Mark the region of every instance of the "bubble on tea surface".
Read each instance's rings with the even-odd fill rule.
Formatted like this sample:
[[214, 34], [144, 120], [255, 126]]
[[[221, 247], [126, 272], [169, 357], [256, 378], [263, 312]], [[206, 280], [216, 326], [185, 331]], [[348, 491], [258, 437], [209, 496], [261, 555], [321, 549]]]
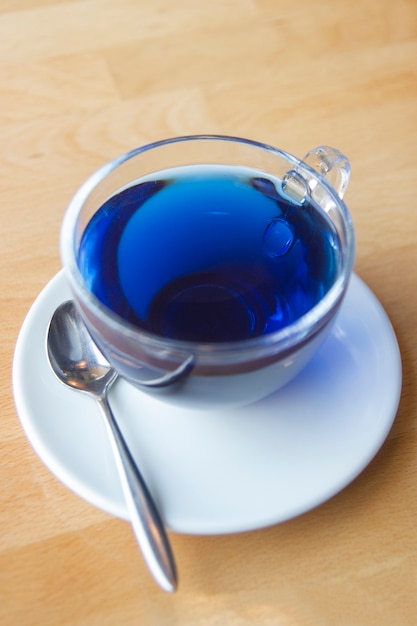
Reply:
[[277, 190], [275, 184], [271, 180], [264, 177], [254, 177], [249, 180], [253, 188], [261, 192], [265, 196], [275, 200], [280, 200], [281, 197]]
[[264, 233], [263, 240], [264, 245], [268, 254], [273, 257], [280, 257], [287, 253], [294, 241], [294, 233], [292, 228], [284, 219], [276, 218], [269, 223]]

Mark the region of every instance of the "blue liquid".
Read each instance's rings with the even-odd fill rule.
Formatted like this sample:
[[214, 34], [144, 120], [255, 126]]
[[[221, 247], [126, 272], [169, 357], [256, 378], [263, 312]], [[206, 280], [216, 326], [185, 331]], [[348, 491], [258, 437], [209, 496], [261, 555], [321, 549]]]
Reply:
[[339, 267], [338, 239], [327, 217], [311, 203], [296, 206], [279, 194], [273, 182], [249, 170], [205, 166], [176, 169], [159, 180], [138, 183], [120, 192], [105, 202], [92, 218], [83, 234], [78, 257], [79, 268], [89, 289], [108, 307], [124, 319], [145, 330], [160, 336], [199, 342], [222, 342], [242, 340], [277, 331], [299, 318], [316, 304], [333, 284]]

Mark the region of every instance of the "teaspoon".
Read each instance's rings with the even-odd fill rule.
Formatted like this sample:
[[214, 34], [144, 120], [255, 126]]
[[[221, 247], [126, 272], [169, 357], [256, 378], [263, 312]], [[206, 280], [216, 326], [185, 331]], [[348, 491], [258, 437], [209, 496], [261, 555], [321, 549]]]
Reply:
[[171, 548], [161, 519], [147, 487], [125, 441], [108, 402], [107, 392], [116, 379], [117, 375], [93, 340], [72, 301], [66, 301], [58, 307], [52, 317], [47, 336], [47, 353], [52, 370], [60, 381], [66, 385], [95, 397], [101, 410], [106, 426], [135, 536], [150, 571], [162, 589], [169, 592], [175, 591], [177, 584], [176, 568]]

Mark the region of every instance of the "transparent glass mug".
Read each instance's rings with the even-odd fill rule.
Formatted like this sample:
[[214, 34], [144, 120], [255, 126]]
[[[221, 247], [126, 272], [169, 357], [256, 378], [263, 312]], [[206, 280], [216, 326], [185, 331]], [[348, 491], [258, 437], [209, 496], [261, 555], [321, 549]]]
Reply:
[[[63, 221], [60, 246], [63, 263], [74, 299], [92, 336], [108, 360], [121, 376], [144, 391], [165, 401], [185, 406], [211, 409], [217, 406], [237, 407], [254, 402], [282, 387], [302, 370], [312, 357], [328, 333], [346, 292], [353, 266], [355, 246], [353, 225], [348, 210], [342, 199], [349, 180], [350, 168], [347, 158], [335, 149], [323, 146], [311, 150], [303, 160], [268, 145], [236, 137], [203, 135], [180, 137], [146, 145], [123, 155], [102, 167], [85, 182], [71, 201]], [[79, 266], [79, 251], [84, 232], [91, 219], [109, 198], [141, 180], [151, 181], [160, 179], [160, 173], [179, 168], [209, 165], [237, 168], [256, 174], [256, 180], [268, 180], [294, 212], [303, 210], [306, 205], [315, 207], [328, 221], [334, 232], [337, 249], [337, 264], [331, 284], [315, 304], [298, 318], [275, 331], [243, 339], [228, 341], [204, 341], [179, 339], [155, 334], [128, 321], [102, 303], [87, 285]], [[162, 249], [160, 264], [172, 265], [173, 251], [165, 257]], [[147, 282], [152, 281], [153, 269], [149, 264]]]

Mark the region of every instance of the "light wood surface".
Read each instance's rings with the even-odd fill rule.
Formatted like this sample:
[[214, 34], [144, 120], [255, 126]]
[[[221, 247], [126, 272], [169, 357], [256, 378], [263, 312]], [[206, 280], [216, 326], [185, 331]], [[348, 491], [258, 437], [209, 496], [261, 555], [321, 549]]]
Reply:
[[[0, 122], [1, 301], [0, 494], [0, 624], [19, 626], [96, 625], [207, 626], [412, 626], [417, 624], [417, 166], [417, 4], [415, 0], [210, 0], [2, 0], [0, 7]], [[170, 136], [201, 132], [239, 135], [274, 144], [302, 157], [314, 145], [329, 144], [341, 149], [352, 161], [352, 179], [345, 199], [354, 217], [358, 245], [356, 271], [376, 293], [391, 318], [401, 348], [404, 372], [403, 392], [397, 419], [385, 445], [363, 474], [340, 494], [310, 513], [275, 527], [238, 535], [205, 537], [171, 534], [181, 582], [176, 595], [164, 595], [153, 583], [139, 557], [129, 525], [102, 512], [71, 493], [48, 472], [24, 436], [14, 406], [11, 385], [11, 364], [17, 333], [30, 306], [40, 290], [59, 269], [58, 236], [62, 216], [73, 193], [92, 171], [118, 154], [146, 142]]]

